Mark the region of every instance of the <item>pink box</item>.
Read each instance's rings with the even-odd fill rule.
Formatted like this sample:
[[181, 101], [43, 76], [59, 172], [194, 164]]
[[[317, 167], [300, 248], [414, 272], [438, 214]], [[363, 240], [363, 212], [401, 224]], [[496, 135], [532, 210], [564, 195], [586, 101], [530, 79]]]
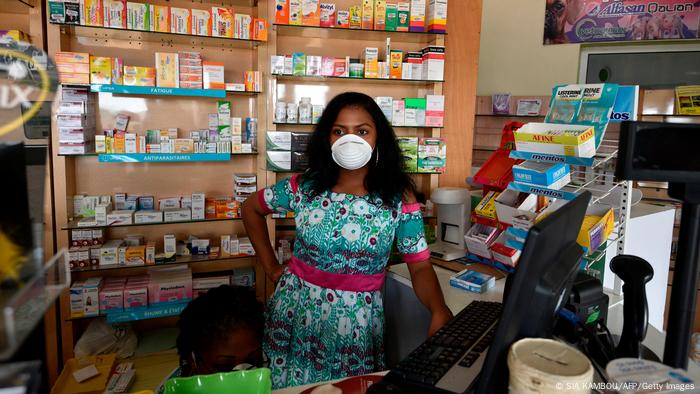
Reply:
[[188, 279], [175, 278], [157, 282], [150, 282], [148, 288], [149, 304], [180, 302], [188, 301], [192, 299], [192, 283], [191, 278]]
[[124, 304], [125, 309], [130, 309], [144, 307], [148, 307], [148, 284], [149, 283], [145, 282], [141, 284], [138, 283], [130, 284], [123, 290]]
[[106, 286], [99, 291], [99, 309], [101, 313], [112, 311], [122, 311], [124, 308], [123, 286]]

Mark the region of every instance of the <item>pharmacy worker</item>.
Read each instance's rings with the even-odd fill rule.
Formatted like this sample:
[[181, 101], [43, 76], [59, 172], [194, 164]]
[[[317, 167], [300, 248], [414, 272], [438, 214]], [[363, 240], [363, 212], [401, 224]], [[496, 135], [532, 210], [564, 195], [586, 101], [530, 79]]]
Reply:
[[[394, 241], [408, 266], [416, 295], [432, 314], [428, 335], [432, 334], [453, 317], [446, 305], [429, 258], [421, 212], [414, 196], [414, 184], [402, 167], [402, 159], [393, 130], [379, 107], [371, 97], [358, 93], [343, 93], [331, 99], [311, 137], [308, 151], [310, 167], [304, 174], [291, 177], [260, 191], [243, 204], [243, 221], [264, 271], [278, 285], [268, 304], [263, 349], [269, 359], [274, 389], [365, 374], [385, 369], [383, 338], [384, 332], [384, 307], [381, 295], [385, 271]], [[270, 240], [264, 216], [273, 212], [290, 212], [295, 213], [296, 235], [292, 259], [287, 266], [278, 265]]]

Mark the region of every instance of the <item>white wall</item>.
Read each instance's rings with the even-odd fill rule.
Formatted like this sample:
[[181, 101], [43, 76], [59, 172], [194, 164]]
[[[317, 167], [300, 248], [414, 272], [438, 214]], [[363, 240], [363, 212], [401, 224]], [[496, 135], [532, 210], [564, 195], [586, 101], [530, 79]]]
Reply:
[[543, 46], [542, 42], [544, 23], [545, 0], [483, 0], [483, 7], [477, 95], [490, 95], [496, 93], [510, 93], [514, 95], [549, 95], [553, 86], [559, 83], [577, 83], [579, 48], [579, 44], [568, 44]]

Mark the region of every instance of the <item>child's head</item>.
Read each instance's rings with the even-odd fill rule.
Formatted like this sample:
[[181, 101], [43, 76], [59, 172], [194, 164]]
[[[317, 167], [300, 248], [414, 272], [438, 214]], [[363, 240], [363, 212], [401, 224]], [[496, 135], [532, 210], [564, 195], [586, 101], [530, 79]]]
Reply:
[[415, 188], [411, 179], [403, 170], [403, 159], [392, 127], [380, 108], [370, 96], [355, 92], [347, 92], [336, 96], [327, 105], [311, 138], [308, 150], [310, 165], [305, 179], [310, 180], [314, 191], [319, 193], [330, 189], [336, 184], [341, 167], [333, 160], [331, 146], [342, 137], [351, 134], [363, 139], [372, 149], [371, 155], [365, 166], [368, 171], [364, 182], [369, 193], [378, 195], [388, 204], [395, 202], [407, 192], [413, 192]]
[[201, 375], [219, 372], [228, 372], [240, 364], [246, 363], [261, 367], [262, 361], [261, 343], [264, 323], [263, 306], [257, 301], [253, 292], [247, 288], [231, 286], [221, 286], [210, 290], [191, 302], [183, 311], [178, 322], [179, 334], [177, 338], [177, 347], [183, 376]]

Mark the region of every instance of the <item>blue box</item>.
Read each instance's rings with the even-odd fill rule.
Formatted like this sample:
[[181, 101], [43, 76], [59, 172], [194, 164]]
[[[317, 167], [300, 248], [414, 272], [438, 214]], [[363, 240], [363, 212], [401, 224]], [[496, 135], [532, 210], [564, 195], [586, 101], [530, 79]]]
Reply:
[[450, 277], [449, 282], [451, 286], [472, 292], [478, 293], [482, 293], [495, 285], [495, 277], [479, 272], [466, 269]]
[[515, 182], [531, 185], [547, 187], [552, 187], [558, 189], [566, 185], [570, 180], [570, 165], [561, 163], [547, 163], [531, 161], [526, 161], [512, 167], [513, 177]]

